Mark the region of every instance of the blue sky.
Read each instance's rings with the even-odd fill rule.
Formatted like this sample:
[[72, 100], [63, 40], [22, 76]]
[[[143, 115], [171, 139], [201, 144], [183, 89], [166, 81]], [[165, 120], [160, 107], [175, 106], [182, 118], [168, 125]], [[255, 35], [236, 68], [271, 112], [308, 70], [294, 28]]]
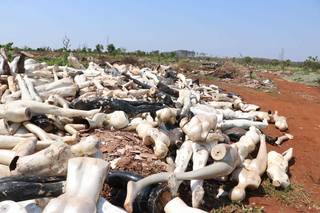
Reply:
[[116, 0], [112, 1], [104, 0], [79, 0], [75, 1], [67, 0], [1, 0], [0, 5], [0, 43], [12, 41], [18, 46], [42, 47], [47, 46], [58, 48], [62, 46], [62, 38], [66, 35], [71, 39], [72, 49], [85, 45], [91, 47], [98, 43], [113, 43], [118, 47], [123, 47], [130, 51], [140, 49], [149, 51], [158, 49], [164, 51], [179, 49], [187, 49], [207, 53], [213, 56], [250, 56], [274, 58], [278, 58], [283, 47], [285, 57], [294, 60], [303, 60], [309, 56], [320, 56], [320, 0], [183, 0]]

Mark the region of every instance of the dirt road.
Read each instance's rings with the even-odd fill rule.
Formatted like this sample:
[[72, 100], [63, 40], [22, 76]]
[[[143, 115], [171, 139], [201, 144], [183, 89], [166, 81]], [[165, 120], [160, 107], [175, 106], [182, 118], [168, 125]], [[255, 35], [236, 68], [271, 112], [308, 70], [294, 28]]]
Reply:
[[[294, 158], [289, 169], [292, 183], [298, 184], [303, 186], [305, 190], [309, 192], [314, 200], [320, 201], [320, 139], [318, 136], [320, 133], [320, 88], [312, 87], [293, 82], [289, 82], [270, 75], [268, 77], [275, 81], [278, 87], [278, 93], [273, 93], [269, 94], [252, 89], [237, 86], [229, 83], [215, 82], [214, 83], [224, 89], [231, 92], [235, 92], [240, 95], [249, 103], [260, 105], [263, 111], [273, 110], [278, 110], [279, 114], [286, 116], [289, 124], [289, 133], [294, 134], [294, 139], [284, 143], [280, 147], [268, 146], [268, 150], [275, 150], [281, 153], [291, 147], [294, 149]], [[250, 203], [262, 204], [267, 212], [293, 212], [292, 208], [282, 206], [275, 200], [268, 198], [253, 197], [249, 199]], [[281, 132], [277, 130], [272, 124], [265, 132], [273, 136], [280, 136]], [[306, 209], [294, 209], [297, 211], [309, 211]]]

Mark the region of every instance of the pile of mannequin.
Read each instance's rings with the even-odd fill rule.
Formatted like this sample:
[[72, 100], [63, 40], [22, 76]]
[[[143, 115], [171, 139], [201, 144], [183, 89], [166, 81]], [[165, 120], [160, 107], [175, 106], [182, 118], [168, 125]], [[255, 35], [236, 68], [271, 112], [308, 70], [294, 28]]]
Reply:
[[[53, 213], [58, 212], [164, 212], [168, 213], [182, 211], [193, 213], [204, 212], [201, 207], [205, 193], [204, 180], [213, 179], [227, 183], [238, 183], [232, 190], [222, 192], [220, 196], [227, 196], [233, 201], [244, 201], [247, 188], [257, 189], [261, 182], [261, 176], [266, 173], [272, 184], [280, 190], [288, 187], [291, 183], [287, 174], [290, 160], [294, 156], [292, 147], [283, 153], [267, 150], [266, 142], [278, 147], [285, 141], [294, 138], [288, 131], [287, 119], [276, 111], [272, 112], [260, 111], [260, 107], [246, 102], [236, 94], [224, 92], [215, 85], [203, 85], [174, 70], [169, 66], [160, 65], [153, 68], [141, 68], [128, 64], [119, 65], [106, 62], [99, 64], [92, 62], [85, 66], [71, 53], [68, 58], [68, 66], [48, 65], [32, 59], [24, 52], [18, 53], [10, 63], [5, 51], [1, 48], [0, 55], [0, 212], [30, 213], [35, 212]], [[145, 177], [123, 171], [111, 171], [110, 166], [100, 148], [103, 141], [90, 132], [96, 129], [104, 130], [131, 131], [136, 133], [143, 144], [153, 149], [155, 158], [164, 162], [170, 166], [170, 171], [155, 174]], [[155, 202], [147, 208], [142, 207], [142, 200], [152, 202], [149, 194], [164, 187], [170, 191], [171, 197], [161, 208], [156, 206]], [[113, 204], [100, 195], [105, 184], [120, 190], [124, 195], [119, 205]], [[178, 195], [179, 185], [189, 179], [193, 205], [188, 206]], [[268, 125], [273, 125], [283, 133], [277, 138], [270, 137], [263, 132]], [[153, 205], [153, 210], [147, 209]]]

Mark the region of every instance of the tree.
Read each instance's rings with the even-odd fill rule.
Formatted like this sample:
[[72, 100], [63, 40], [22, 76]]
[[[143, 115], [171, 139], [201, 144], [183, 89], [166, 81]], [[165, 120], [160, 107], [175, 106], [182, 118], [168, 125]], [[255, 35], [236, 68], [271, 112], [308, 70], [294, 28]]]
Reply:
[[3, 48], [7, 51], [9, 51], [13, 49], [13, 42], [8, 42], [8, 43], [1, 45], [0, 44], [0, 48]]
[[108, 53], [113, 54], [116, 50], [115, 46], [111, 43], [111, 44], [108, 45], [107, 48]]
[[146, 54], [144, 51], [138, 50], [134, 52], [137, 56], [145, 56]]
[[317, 56], [314, 57], [310, 56], [304, 61], [304, 67], [305, 67], [312, 70], [312, 71], [316, 71], [316, 70], [320, 69], [320, 62]]
[[102, 52], [104, 48], [102, 44], [97, 44], [95, 47], [95, 51], [99, 53], [101, 53]]
[[280, 64], [279, 60], [275, 59], [272, 59], [270, 63], [274, 66], [276, 66]]
[[26, 51], [32, 51], [33, 49], [32, 48], [27, 46], [23, 46], [22, 49]]
[[13, 42], [9, 42], [3, 45], [0, 45], [0, 48], [4, 48], [5, 51], [7, 55], [7, 57], [9, 60], [10, 62], [13, 58], [13, 55], [14, 51], [13, 52], [14, 47], [13, 46]]
[[47, 51], [48, 52], [53, 50], [49, 47], [40, 47], [35, 49], [38, 51]]
[[66, 51], [68, 51], [71, 46], [71, 43], [69, 38], [65, 35], [62, 41], [63, 43], [63, 49]]
[[84, 46], [79, 50], [82, 52], [86, 53], [87, 52], [87, 48], [88, 47]]
[[159, 55], [160, 53], [160, 51], [158, 50], [153, 50], [155, 51], [151, 51], [150, 54], [151, 55]]
[[247, 65], [251, 64], [253, 61], [253, 59], [251, 57], [247, 56], [243, 58], [244, 63]]
[[173, 51], [169, 53], [169, 57], [173, 58], [177, 57], [176, 52], [173, 52]]
[[126, 51], [126, 49], [122, 48], [116, 48], [116, 51], [115, 49], [114, 54], [121, 55], [119, 54], [124, 54]]
[[281, 61], [281, 68], [283, 72], [285, 68], [289, 66], [290, 66], [291, 62], [288, 58], [287, 60]]

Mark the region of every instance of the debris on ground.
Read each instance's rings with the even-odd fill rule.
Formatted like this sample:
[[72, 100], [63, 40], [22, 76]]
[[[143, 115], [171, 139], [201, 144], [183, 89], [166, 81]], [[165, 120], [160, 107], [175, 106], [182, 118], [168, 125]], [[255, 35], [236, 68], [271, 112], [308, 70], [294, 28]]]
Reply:
[[[269, 92], [276, 91], [276, 86], [272, 80], [265, 77], [262, 72], [257, 71], [253, 69], [254, 68], [249, 66], [243, 67], [235, 66], [232, 62], [226, 61], [222, 63], [216, 63], [216, 66], [202, 66], [202, 69], [197, 70], [190, 72], [192, 77], [198, 78], [202, 76], [205, 78], [217, 79], [217, 80], [225, 82], [230, 82], [247, 87], [264, 91]], [[191, 75], [187, 72], [185, 72], [186, 75]]]
[[[260, 111], [260, 106], [245, 102], [239, 95], [224, 92], [215, 85], [202, 84], [176, 71], [171, 66], [161, 65], [154, 68], [142, 67], [135, 65], [104, 62], [103, 66], [90, 61], [86, 68], [72, 53], [68, 58], [70, 66], [49, 65], [28, 58], [22, 52], [10, 63], [1, 50], [0, 60], [1, 86], [0, 122], [1, 126], [0, 140], [0, 183], [1, 191], [6, 192], [1, 195], [0, 209], [10, 209], [25, 213], [27, 206], [32, 205], [36, 212], [67, 212], [71, 210], [77, 212], [130, 212], [172, 212], [181, 211], [204, 212], [210, 210], [207, 201], [209, 196], [240, 202], [246, 200], [248, 188], [257, 190], [266, 171], [274, 187], [285, 189], [291, 185], [287, 174], [290, 160], [294, 156], [292, 148], [283, 153], [268, 152], [266, 144], [279, 145], [284, 141], [292, 139], [286, 118], [276, 111], [270, 112]], [[238, 77], [238, 73], [231, 69], [222, 72], [223, 66], [206, 65], [218, 70], [216, 74], [211, 73], [222, 79], [233, 79]], [[261, 85], [272, 85], [271, 79], [255, 80], [250, 72], [242, 83], [257, 88]], [[282, 132], [276, 139], [264, 134], [265, 127], [273, 125]], [[39, 185], [29, 192], [26, 188]], [[207, 189], [214, 186], [216, 193]], [[17, 186], [24, 185], [23, 190]]]

